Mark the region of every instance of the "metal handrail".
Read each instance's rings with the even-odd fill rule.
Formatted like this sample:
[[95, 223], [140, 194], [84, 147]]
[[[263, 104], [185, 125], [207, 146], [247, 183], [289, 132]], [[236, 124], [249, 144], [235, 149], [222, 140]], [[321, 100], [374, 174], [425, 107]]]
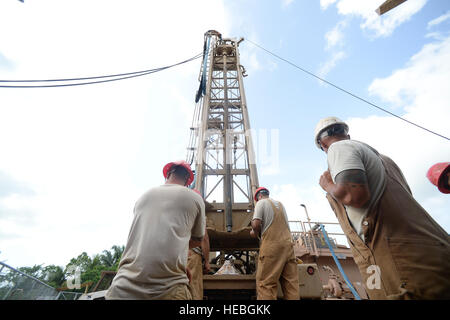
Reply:
[[[310, 221], [306, 222], [299, 220], [289, 220], [289, 223], [300, 224], [300, 230], [292, 231], [291, 230], [291, 234], [295, 235], [294, 234], [303, 240], [303, 243], [308, 251], [310, 251], [310, 254], [318, 256], [320, 251], [314, 239], [320, 234], [320, 230], [319, 226], [322, 225], [341, 225], [337, 222], [332, 222]], [[337, 232], [327, 232], [328, 235], [341, 236], [345, 236], [345, 233]], [[333, 241], [338, 245], [337, 241], [333, 236]], [[313, 229], [312, 225], [317, 226], [317, 229]], [[307, 223], [309, 225], [309, 229], [305, 227]]]
[[[51, 290], [55, 293], [54, 296], [54, 300], [58, 300], [61, 295], [65, 300], [67, 300], [64, 294], [74, 294], [76, 298], [77, 296], [83, 294], [78, 292], [63, 291], [59, 291], [55, 288], [49, 285], [37, 278], [20, 271], [13, 267], [5, 263], [0, 261], [1, 268], [0, 271], [2, 271], [5, 267], [19, 274], [24, 277], [25, 277], [34, 281], [33, 287], [36, 282], [42, 285]], [[15, 287], [10, 288], [6, 294], [2, 299], [2, 300], [6, 300], [14, 288], [17, 287], [17, 283]]]
[[49, 285], [34, 277], [24, 273], [18, 270], [13, 267], [10, 266], [3, 262], [0, 262], [0, 264], [4, 267], [6, 267], [26, 277], [38, 282], [39, 283], [49, 288], [56, 290], [55, 288]]

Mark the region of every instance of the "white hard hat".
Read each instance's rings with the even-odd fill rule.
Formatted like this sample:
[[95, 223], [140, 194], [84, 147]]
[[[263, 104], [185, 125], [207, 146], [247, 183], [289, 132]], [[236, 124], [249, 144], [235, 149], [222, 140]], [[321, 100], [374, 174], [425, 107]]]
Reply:
[[336, 117], [326, 117], [328, 118], [321, 119], [316, 126], [315, 131], [315, 143], [318, 148], [321, 149], [320, 142], [319, 144], [318, 138], [321, 133], [328, 128], [334, 125], [335, 125], [339, 124], [344, 125], [346, 132], [348, 132], [349, 128], [347, 124], [338, 118]]

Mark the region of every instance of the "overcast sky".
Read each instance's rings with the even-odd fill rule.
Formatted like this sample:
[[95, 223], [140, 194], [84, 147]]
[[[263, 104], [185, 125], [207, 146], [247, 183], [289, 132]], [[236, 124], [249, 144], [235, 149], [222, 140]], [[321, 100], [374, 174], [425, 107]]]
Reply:
[[[386, 109], [445, 136], [450, 137], [450, 3], [446, 0], [409, 0], [380, 18], [374, 11], [384, 0], [348, 0], [200, 1], [24, 0], [3, 0], [0, 4], [0, 79], [45, 79], [90, 76], [127, 72], [164, 66], [190, 58], [203, 50], [203, 33], [213, 28], [227, 37], [244, 37]], [[35, 89], [0, 89], [0, 260], [15, 267], [45, 264], [64, 265], [84, 251], [92, 255], [126, 242], [135, 201], [149, 188], [163, 183], [162, 168], [167, 162], [185, 158], [201, 60], [143, 77], [102, 84], [75, 87]], [[351, 138], [368, 143], [397, 162], [405, 175], [416, 199], [448, 233], [450, 229], [450, 196], [442, 194], [426, 179], [426, 170], [436, 162], [450, 161], [450, 142], [394, 118], [311, 77], [245, 41], [240, 44], [241, 61], [249, 75], [244, 80], [251, 125], [258, 141], [271, 141], [266, 153], [263, 144], [256, 144], [260, 184], [272, 190], [272, 196], [285, 204], [291, 220], [306, 220], [300, 204], [305, 203], [312, 220], [336, 221], [317, 181], [327, 167], [325, 154], [314, 146], [314, 128], [321, 117], [338, 116], [349, 124]]]

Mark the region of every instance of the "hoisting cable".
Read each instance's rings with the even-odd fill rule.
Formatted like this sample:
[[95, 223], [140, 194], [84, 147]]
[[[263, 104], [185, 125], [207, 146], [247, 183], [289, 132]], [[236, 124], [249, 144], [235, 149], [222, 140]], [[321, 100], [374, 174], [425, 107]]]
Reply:
[[323, 224], [320, 224], [320, 228], [324, 236], [326, 242], [328, 246], [334, 260], [336, 264], [346, 283], [350, 289], [356, 300], [361, 300], [360, 296], [359, 295], [349, 280], [340, 263], [337, 258], [329, 240]]
[[207, 67], [207, 63], [209, 56], [209, 51], [211, 36], [207, 36], [204, 43], [203, 63], [202, 66], [202, 75], [198, 90], [196, 95], [195, 102], [197, 103], [200, 99], [200, 98], [206, 94], [206, 79]]
[[202, 53], [200, 53], [191, 58], [168, 66], [145, 70], [140, 71], [117, 74], [99, 76], [87, 77], [60, 79], [29, 80], [0, 80], [0, 82], [5, 83], [42, 82], [61, 82], [76, 81], [85, 80], [100, 79], [109, 78], [111, 79], [104, 80], [84, 82], [67, 83], [63, 84], [39, 85], [0, 85], [0, 88], [39, 88], [58, 87], [75, 86], [108, 82], [122, 80], [142, 76], [161, 71], [186, 63], [202, 57]]
[[415, 123], [393, 113], [357, 95], [350, 92], [350, 91], [346, 90], [339, 86], [334, 84], [299, 66], [266, 49], [252, 41], [248, 39], [245, 39], [249, 42], [273, 56], [308, 74], [314, 77], [323, 82], [328, 84], [337, 89], [347, 94], [368, 104], [376, 108], [397, 118], [428, 132], [450, 141], [450, 138], [435, 132]]

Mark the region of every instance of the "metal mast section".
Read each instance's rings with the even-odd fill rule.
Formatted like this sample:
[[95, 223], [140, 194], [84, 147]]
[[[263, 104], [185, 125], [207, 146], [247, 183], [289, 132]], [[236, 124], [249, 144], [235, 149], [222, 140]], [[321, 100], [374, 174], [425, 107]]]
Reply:
[[251, 135], [249, 118], [242, 77], [246, 76], [244, 67], [240, 64], [239, 53], [239, 45], [243, 40], [223, 38], [217, 31], [211, 30], [205, 33], [204, 56], [200, 72], [200, 87], [196, 97], [196, 105], [187, 160], [192, 164], [195, 159], [195, 188], [200, 191], [206, 203], [207, 228], [210, 241], [211, 250], [225, 250], [229, 249], [246, 250], [258, 249], [258, 242], [249, 236], [250, 224], [253, 214], [254, 205], [253, 195], [258, 185], [258, 177], [256, 167], [254, 149]]

